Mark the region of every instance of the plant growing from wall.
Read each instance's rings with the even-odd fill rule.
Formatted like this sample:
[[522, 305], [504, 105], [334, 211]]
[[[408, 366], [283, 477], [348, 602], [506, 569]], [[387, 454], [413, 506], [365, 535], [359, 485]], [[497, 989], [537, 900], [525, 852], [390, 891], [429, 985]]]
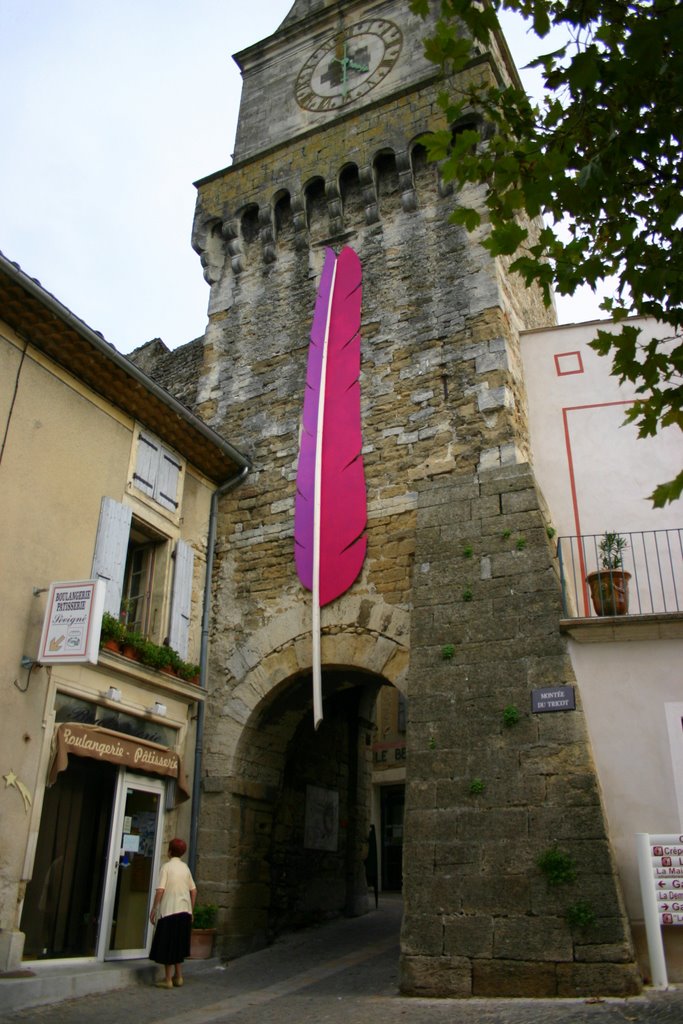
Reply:
[[596, 915], [591, 902], [580, 900], [568, 907], [566, 911], [566, 919], [571, 928], [585, 929], [590, 927], [595, 924], [596, 919]]
[[537, 866], [544, 873], [549, 885], [556, 886], [572, 883], [576, 878], [576, 865], [571, 855], [561, 850], [556, 845], [541, 853], [537, 861]]
[[525, 549], [527, 544], [526, 538], [520, 536], [516, 541], [515, 546], [518, 551], [521, 551]]
[[455, 645], [451, 643], [444, 645], [442, 649], [442, 656], [443, 660], [450, 660], [453, 658], [455, 651]]
[[465, 602], [469, 602], [473, 600], [473, 591], [471, 586], [467, 585], [464, 589], [462, 593], [462, 600]]
[[507, 705], [503, 711], [503, 722], [506, 727], [511, 727], [515, 725], [519, 722], [521, 716], [517, 707], [513, 705]]
[[466, 558], [471, 558], [473, 555], [473, 547], [468, 544], [463, 549], [463, 556]]
[[469, 791], [471, 795], [478, 795], [484, 792], [486, 784], [481, 778], [475, 778], [470, 782]]

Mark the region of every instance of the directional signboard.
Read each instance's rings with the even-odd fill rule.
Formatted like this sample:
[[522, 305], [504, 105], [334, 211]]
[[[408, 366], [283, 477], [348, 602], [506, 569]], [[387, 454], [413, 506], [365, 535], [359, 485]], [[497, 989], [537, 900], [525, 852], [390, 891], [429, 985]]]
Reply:
[[683, 925], [683, 835], [650, 835], [649, 839], [652, 875], [660, 923], [667, 925]]
[[639, 873], [653, 983], [657, 987], [664, 988], [668, 987], [665, 957], [661, 931], [662, 926], [683, 925], [683, 834], [667, 834], [657, 835], [638, 833], [636, 837]]

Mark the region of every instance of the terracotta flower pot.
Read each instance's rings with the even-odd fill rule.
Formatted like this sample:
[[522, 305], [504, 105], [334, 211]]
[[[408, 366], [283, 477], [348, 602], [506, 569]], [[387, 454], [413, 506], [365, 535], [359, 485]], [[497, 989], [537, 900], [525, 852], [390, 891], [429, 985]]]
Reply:
[[207, 959], [211, 957], [213, 953], [214, 940], [216, 932], [216, 928], [202, 929], [193, 928], [191, 932], [191, 936], [190, 959]]
[[595, 611], [598, 616], [626, 615], [628, 611], [629, 597], [628, 587], [631, 574], [618, 568], [613, 570], [598, 570], [587, 575], [586, 581], [590, 589], [593, 604]]

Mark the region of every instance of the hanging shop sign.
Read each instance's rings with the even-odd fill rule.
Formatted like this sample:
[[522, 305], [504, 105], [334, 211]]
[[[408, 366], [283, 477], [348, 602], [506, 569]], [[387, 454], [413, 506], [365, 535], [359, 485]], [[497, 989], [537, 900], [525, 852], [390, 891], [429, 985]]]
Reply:
[[97, 662], [102, 618], [105, 599], [105, 583], [101, 580], [54, 582], [49, 587], [47, 604], [37, 661], [42, 664]]
[[69, 754], [110, 762], [134, 770], [176, 779], [181, 801], [189, 797], [189, 788], [180, 757], [177, 753], [165, 747], [135, 739], [108, 729], [71, 722], [60, 725], [55, 732], [53, 757], [48, 779], [48, 785], [53, 785], [59, 773], [67, 768]]

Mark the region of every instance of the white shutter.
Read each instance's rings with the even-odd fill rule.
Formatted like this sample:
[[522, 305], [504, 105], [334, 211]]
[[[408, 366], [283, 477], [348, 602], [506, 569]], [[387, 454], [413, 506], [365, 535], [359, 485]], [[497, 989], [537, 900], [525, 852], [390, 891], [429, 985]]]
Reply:
[[157, 480], [154, 497], [163, 506], [175, 512], [178, 507], [178, 486], [181, 466], [175, 457], [169, 452], [161, 448]]
[[175, 561], [169, 634], [169, 646], [176, 650], [183, 660], [187, 657], [191, 606], [194, 552], [190, 545], [180, 539], [177, 543], [174, 557]]
[[141, 432], [139, 436], [135, 471], [133, 479], [136, 487], [151, 497], [154, 497], [155, 485], [159, 471], [160, 449], [158, 443], [150, 437]]
[[102, 497], [101, 506], [92, 569], [92, 578], [102, 579], [106, 586], [106, 593], [104, 610], [118, 618], [120, 613], [126, 559], [130, 533], [131, 517], [131, 509], [106, 496]]

